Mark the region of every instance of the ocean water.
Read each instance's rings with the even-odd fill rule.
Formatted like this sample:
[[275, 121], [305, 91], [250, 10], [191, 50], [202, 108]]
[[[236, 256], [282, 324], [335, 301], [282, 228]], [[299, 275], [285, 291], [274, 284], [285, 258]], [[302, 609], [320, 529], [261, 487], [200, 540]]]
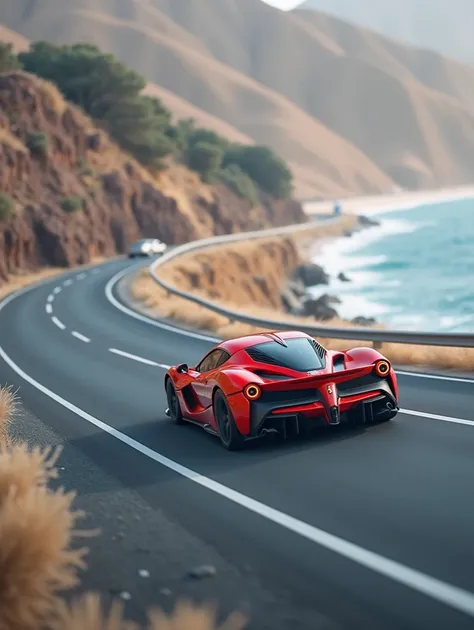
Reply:
[[[329, 287], [314, 287], [311, 292], [317, 296], [326, 292], [339, 297], [343, 302], [336, 306], [341, 316], [350, 319], [356, 316], [372, 317], [397, 329], [454, 332], [474, 332], [474, 199], [417, 207], [371, 215], [380, 221], [382, 225], [366, 229], [349, 238], [342, 238], [327, 244], [314, 261], [323, 265], [333, 279]], [[351, 279], [350, 283], [339, 282], [336, 278], [341, 270]]]

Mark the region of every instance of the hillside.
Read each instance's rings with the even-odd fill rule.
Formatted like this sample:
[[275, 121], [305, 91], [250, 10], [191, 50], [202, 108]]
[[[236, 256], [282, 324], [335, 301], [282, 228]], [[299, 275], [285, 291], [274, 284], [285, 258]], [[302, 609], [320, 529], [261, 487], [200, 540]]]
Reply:
[[[75, 2], [3, 0], [2, 20], [11, 28], [32, 39], [64, 43], [87, 40], [109, 51], [145, 76], [152, 83], [180, 98], [181, 113], [186, 102], [193, 105], [185, 106], [190, 116], [196, 115], [196, 107], [212, 117], [217, 128], [225, 124], [231, 138], [238, 134], [250, 137], [257, 143], [267, 144], [285, 158], [295, 174], [296, 194], [301, 197], [320, 195], [339, 195], [385, 191], [393, 186], [393, 181], [358, 149], [313, 118], [289, 99], [223, 62], [221, 57], [212, 54], [201, 40], [164, 12], [156, 1], [137, 0], [133, 2], [97, 2], [93, 4], [85, 0]], [[225, 26], [212, 18], [212, 10], [202, 5], [204, 12], [202, 19], [218, 31]], [[169, 9], [182, 7], [185, 15], [187, 7], [182, 2], [164, 8]], [[220, 32], [224, 40], [225, 30]]]
[[144, 75], [150, 83], [149, 88], [163, 95], [163, 101], [184, 115], [194, 116], [233, 139], [244, 138], [270, 146], [288, 162], [296, 177], [296, 194], [302, 197], [315, 195], [330, 196], [384, 192], [396, 184], [413, 189], [470, 184], [474, 157], [474, 69], [433, 53], [406, 46], [323, 14], [310, 11], [281, 12], [258, 0], [133, 0], [40, 0], [3, 0], [2, 19], [8, 27], [28, 38], [59, 42], [88, 41], [112, 52]]
[[474, 45], [472, 39], [472, 25], [474, 21], [474, 4], [469, 0], [454, 0], [448, 3], [444, 0], [357, 0], [307, 0], [297, 8], [321, 11], [363, 27], [372, 29], [384, 35], [412, 45], [430, 49], [466, 62], [474, 63]]
[[70, 266], [88, 262], [93, 256], [108, 256], [126, 251], [127, 244], [143, 235], [160, 238], [171, 245], [210, 235], [257, 228], [263, 223], [280, 225], [302, 221], [304, 217], [300, 204], [290, 200], [277, 201], [265, 196], [263, 205], [253, 207], [221, 184], [205, 185], [196, 174], [170, 161], [168, 169], [153, 174], [113, 143], [106, 133], [96, 127], [78, 108], [67, 103], [53, 85], [25, 72], [9, 72], [0, 75], [0, 280], [5, 281], [10, 273], [45, 265]]

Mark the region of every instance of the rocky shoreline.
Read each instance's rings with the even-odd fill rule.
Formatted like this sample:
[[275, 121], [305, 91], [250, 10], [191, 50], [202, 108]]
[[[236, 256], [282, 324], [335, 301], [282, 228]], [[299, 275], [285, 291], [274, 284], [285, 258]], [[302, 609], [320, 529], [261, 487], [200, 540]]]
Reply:
[[[310, 295], [308, 289], [317, 286], [329, 285], [331, 281], [330, 275], [325, 271], [324, 267], [315, 263], [305, 263], [298, 266], [293, 272], [281, 294], [282, 307], [285, 312], [293, 315], [309, 317], [313, 317], [318, 321], [327, 321], [340, 317], [336, 307], [341, 302], [338, 297], [326, 293], [317, 298]], [[381, 224], [378, 220], [360, 215], [354, 229], [344, 232], [343, 237], [351, 237], [355, 232]], [[377, 324], [377, 319], [365, 317], [361, 315], [351, 320], [354, 325], [361, 326], [372, 326]], [[338, 281], [351, 282], [350, 278], [342, 272], [337, 277]]]

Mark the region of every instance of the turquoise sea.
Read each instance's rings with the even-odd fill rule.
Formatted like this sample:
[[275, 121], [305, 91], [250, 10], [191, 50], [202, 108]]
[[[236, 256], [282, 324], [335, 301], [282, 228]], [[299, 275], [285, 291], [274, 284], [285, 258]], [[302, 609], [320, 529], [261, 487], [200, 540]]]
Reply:
[[455, 332], [474, 332], [474, 199], [424, 206], [369, 215], [379, 220], [382, 225], [366, 229], [349, 238], [342, 238], [327, 244], [315, 261], [323, 265], [333, 279], [341, 270], [353, 281], [347, 284], [334, 279], [329, 287], [313, 288], [316, 295], [326, 292], [339, 297], [343, 302], [337, 307], [341, 316], [349, 319], [360, 315], [373, 317], [397, 329]]

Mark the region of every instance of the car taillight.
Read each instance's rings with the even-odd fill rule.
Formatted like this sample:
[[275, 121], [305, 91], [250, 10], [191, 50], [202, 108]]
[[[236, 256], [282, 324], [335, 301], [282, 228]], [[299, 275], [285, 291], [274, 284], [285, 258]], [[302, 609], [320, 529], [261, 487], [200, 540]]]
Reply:
[[261, 395], [261, 390], [259, 386], [255, 384], [248, 384], [244, 389], [244, 394], [248, 400], [253, 401], [257, 400]]
[[390, 364], [388, 361], [384, 360], [379, 360], [375, 365], [375, 370], [378, 376], [383, 377], [387, 376], [389, 374], [390, 370]]

